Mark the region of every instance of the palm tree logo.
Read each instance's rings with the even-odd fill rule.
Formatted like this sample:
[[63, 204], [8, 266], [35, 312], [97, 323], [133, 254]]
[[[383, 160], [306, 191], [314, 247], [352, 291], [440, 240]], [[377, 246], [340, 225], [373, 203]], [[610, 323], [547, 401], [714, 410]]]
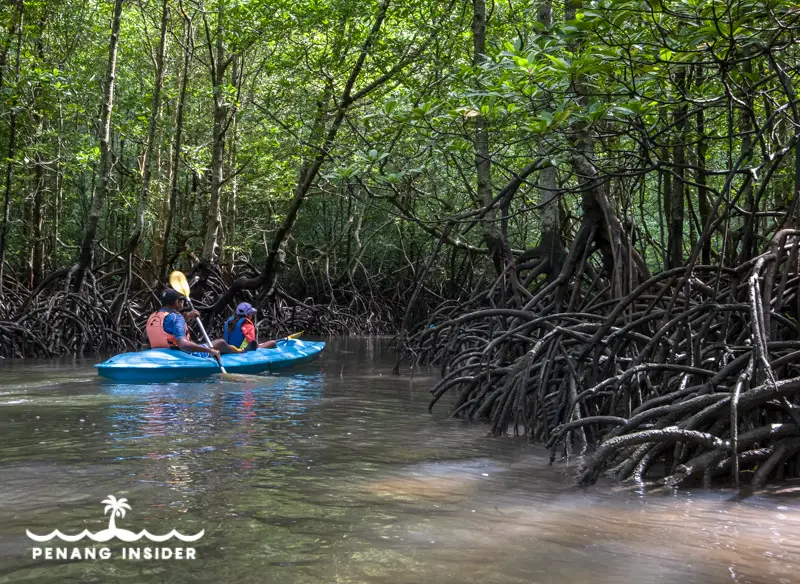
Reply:
[[132, 510], [125, 497], [117, 499], [114, 495], [109, 495], [101, 503], [105, 504], [104, 515], [110, 513], [108, 528], [95, 533], [86, 530], [76, 535], [64, 535], [57, 529], [45, 536], [40, 536], [26, 530], [28, 537], [38, 542], [42, 543], [57, 537], [64, 541], [75, 542], [86, 537], [97, 542], [105, 542], [115, 538], [127, 542], [134, 542], [144, 537], [155, 542], [164, 542], [174, 537], [185, 542], [193, 542], [199, 540], [204, 534], [204, 530], [190, 536], [184, 535], [174, 529], [163, 535], [154, 535], [144, 529], [138, 533], [116, 527], [116, 518], [124, 518], [127, 510]]
[[126, 498], [117, 499], [114, 495], [109, 495], [101, 502], [105, 505], [104, 515], [110, 511], [109, 524], [108, 528], [90, 535], [91, 540], [104, 542], [116, 538], [128, 542], [136, 541], [142, 537], [143, 533], [137, 534], [128, 530], [117, 527], [115, 521], [117, 517], [122, 518], [126, 515], [126, 510], [131, 510]]
[[104, 510], [104, 515], [111, 511], [108, 530], [107, 530], [111, 536], [118, 535], [119, 532], [127, 531], [129, 530], [121, 530], [116, 527], [115, 521], [115, 517], [124, 518], [127, 510], [132, 510], [126, 498], [117, 499], [114, 495], [110, 495], [101, 502], [107, 505]]

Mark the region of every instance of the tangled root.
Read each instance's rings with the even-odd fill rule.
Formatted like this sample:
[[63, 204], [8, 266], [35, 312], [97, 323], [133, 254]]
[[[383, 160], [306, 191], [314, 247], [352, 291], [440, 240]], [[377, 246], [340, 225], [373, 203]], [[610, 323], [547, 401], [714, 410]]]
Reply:
[[[443, 377], [433, 389], [431, 407], [446, 394], [453, 395], [453, 415], [490, 422], [493, 435], [514, 431], [549, 447], [552, 462], [560, 451], [565, 458], [594, 449], [591, 455], [584, 457], [577, 479], [582, 486], [594, 483], [605, 471], [619, 481], [657, 478], [677, 485], [691, 480], [748, 482], [756, 489], [770, 481], [800, 475], [800, 331], [797, 322], [800, 307], [798, 258], [799, 232], [786, 230], [776, 233], [767, 252], [734, 268], [701, 265], [665, 271], [642, 282], [623, 298], [612, 298], [597, 276], [586, 286], [565, 290], [554, 285], [522, 300], [510, 296], [498, 307], [497, 295], [479, 294], [466, 305], [443, 304], [424, 326], [418, 327], [405, 346], [405, 357], [440, 365]], [[567, 308], [558, 298], [571, 298]]]

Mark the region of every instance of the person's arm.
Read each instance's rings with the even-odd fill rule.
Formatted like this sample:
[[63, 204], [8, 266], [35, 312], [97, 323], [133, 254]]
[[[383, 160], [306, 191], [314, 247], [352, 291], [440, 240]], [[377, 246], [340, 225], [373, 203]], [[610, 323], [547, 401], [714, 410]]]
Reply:
[[220, 353], [217, 349], [211, 348], [189, 341], [185, 337], [181, 337], [177, 339], [178, 347], [182, 350], [186, 352], [206, 352], [211, 354], [218, 357]]
[[177, 345], [182, 351], [189, 352], [204, 352], [209, 353], [215, 356], [219, 356], [219, 351], [213, 348], [209, 348], [203, 345], [189, 341], [185, 335], [186, 325], [184, 317], [180, 314], [174, 312], [172, 326]]

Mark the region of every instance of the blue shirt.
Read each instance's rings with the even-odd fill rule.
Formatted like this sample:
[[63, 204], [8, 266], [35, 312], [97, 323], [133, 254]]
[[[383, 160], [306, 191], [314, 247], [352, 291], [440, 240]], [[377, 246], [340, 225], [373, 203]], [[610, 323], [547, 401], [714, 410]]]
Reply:
[[163, 320], [163, 328], [165, 333], [173, 335], [177, 339], [186, 338], [186, 323], [184, 317], [179, 313], [166, 308], [161, 308], [160, 312], [170, 312]]

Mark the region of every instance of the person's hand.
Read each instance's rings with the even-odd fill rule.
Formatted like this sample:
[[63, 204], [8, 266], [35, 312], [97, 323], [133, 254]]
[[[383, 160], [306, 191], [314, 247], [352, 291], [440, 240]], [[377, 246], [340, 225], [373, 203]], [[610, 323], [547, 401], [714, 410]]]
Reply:
[[213, 357], [218, 358], [220, 355], [220, 351], [216, 349], [210, 348], [212, 349], [208, 349], [208, 353], [210, 353]]
[[198, 310], [194, 309], [196, 310], [191, 310], [190, 312], [186, 313], [185, 318], [187, 320], [192, 320], [198, 318], [200, 314]]

